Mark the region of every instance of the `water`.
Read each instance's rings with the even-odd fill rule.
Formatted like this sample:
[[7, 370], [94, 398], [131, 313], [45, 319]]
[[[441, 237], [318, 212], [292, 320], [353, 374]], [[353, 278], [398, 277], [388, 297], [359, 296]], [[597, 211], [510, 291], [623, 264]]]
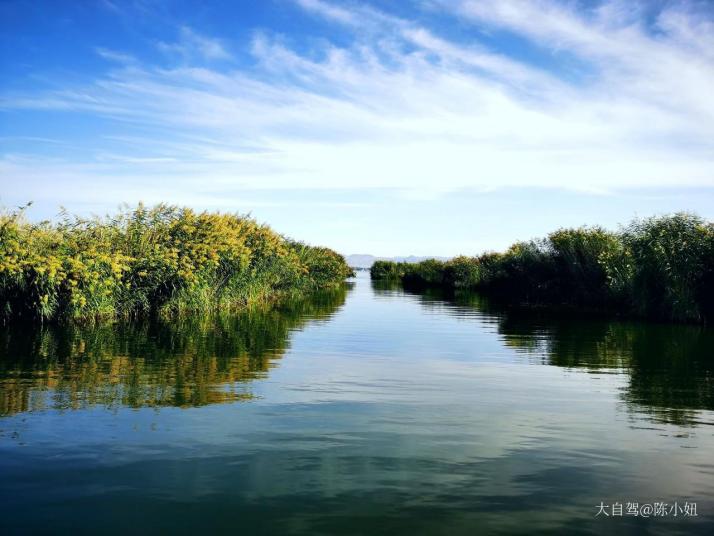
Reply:
[[[714, 329], [554, 317], [498, 309], [476, 295], [444, 296], [434, 292], [417, 295], [372, 284], [363, 273], [351, 286], [273, 311], [164, 323], [0, 331], [0, 530], [4, 532], [227, 532], [239, 534], [639, 534], [714, 534]], [[697, 516], [646, 518], [626, 514], [626, 502], [651, 503], [696, 503]], [[615, 501], [624, 504], [622, 517], [596, 516], [601, 502], [610, 509]]]

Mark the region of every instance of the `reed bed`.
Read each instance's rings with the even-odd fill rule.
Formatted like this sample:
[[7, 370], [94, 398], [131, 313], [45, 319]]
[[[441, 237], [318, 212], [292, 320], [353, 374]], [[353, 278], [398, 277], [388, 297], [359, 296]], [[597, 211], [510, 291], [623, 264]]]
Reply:
[[163, 204], [152, 207], [125, 208], [112, 216], [85, 218], [62, 214], [59, 221], [34, 223], [26, 220], [23, 209], [0, 214], [0, 317], [4, 320], [21, 317], [35, 321], [93, 320], [149, 314], [178, 314], [188, 312], [222, 310], [272, 302], [285, 296], [338, 285], [353, 273], [343, 257], [330, 249], [311, 246], [285, 238], [268, 227], [242, 215], [201, 212]]
[[414, 264], [379, 261], [371, 267], [371, 278], [376, 279], [396, 279], [411, 287], [439, 286], [454, 289], [478, 289], [512, 302], [529, 305], [546, 305], [680, 322], [710, 322], [714, 317], [714, 225], [693, 214], [678, 213], [672, 215], [635, 220], [615, 233], [596, 226], [557, 230], [545, 238], [516, 243], [503, 253], [489, 252], [474, 257], [460, 256], [448, 261], [428, 260]]

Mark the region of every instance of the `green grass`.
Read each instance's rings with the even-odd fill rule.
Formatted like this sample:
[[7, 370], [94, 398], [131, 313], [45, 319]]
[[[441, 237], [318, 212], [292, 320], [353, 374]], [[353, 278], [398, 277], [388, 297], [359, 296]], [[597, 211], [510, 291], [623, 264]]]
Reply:
[[397, 279], [412, 287], [440, 286], [453, 289], [466, 288], [479, 289], [512, 302], [537, 305], [551, 305], [595, 311], [609, 311], [624, 315], [644, 317], [667, 321], [704, 322], [714, 319], [714, 225], [692, 214], [679, 213], [672, 215], [633, 221], [618, 232], [610, 232], [598, 227], [557, 230], [543, 239], [516, 243], [503, 253], [486, 253], [476, 257], [457, 257], [448, 261], [429, 260], [414, 264], [382, 262], [374, 264], [371, 273], [372, 279]]
[[337, 285], [353, 274], [343, 257], [334, 251], [289, 240], [250, 218], [235, 214], [197, 213], [190, 209], [164, 205], [148, 208], [140, 205], [134, 209], [126, 209], [113, 216], [85, 219], [64, 215], [59, 222], [30, 223], [23, 219], [23, 211], [0, 214], [0, 319], [21, 318], [46, 321], [74, 319], [83, 320], [154, 314], [168, 314], [241, 308], [252, 304], [267, 303], [285, 296]]

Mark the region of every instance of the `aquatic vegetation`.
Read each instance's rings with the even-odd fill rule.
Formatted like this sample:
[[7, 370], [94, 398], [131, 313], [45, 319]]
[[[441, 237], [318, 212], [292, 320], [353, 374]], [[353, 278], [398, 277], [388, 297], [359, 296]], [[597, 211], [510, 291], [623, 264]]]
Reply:
[[48, 409], [77, 409], [98, 406], [115, 409], [122, 407], [193, 407], [252, 398], [251, 381], [265, 376], [289, 348], [291, 332], [303, 329], [314, 321], [326, 321], [344, 304], [350, 285], [341, 285], [280, 301], [275, 307], [252, 307], [236, 312], [218, 311], [214, 314], [183, 315], [175, 318], [140, 318], [107, 323], [51, 323], [40, 326], [27, 323], [0, 326], [0, 417], [24, 412]]
[[480, 280], [482, 276], [482, 265], [477, 259], [465, 256], [458, 256], [444, 263], [444, 281], [450, 286], [456, 288], [469, 288], [475, 286]]
[[692, 214], [679, 213], [672, 215], [634, 221], [618, 232], [610, 232], [598, 227], [557, 230], [544, 239], [516, 243], [503, 253], [489, 252], [476, 257], [457, 257], [448, 261], [429, 260], [414, 264], [382, 262], [372, 268], [371, 275], [373, 279], [385, 278], [385, 274], [411, 287], [440, 286], [452, 289], [476, 288], [512, 302], [535, 305], [551, 305], [673, 321], [703, 322], [714, 318], [714, 225]]
[[379, 260], [374, 262], [370, 269], [370, 275], [372, 279], [379, 280], [401, 279], [405, 272], [408, 263], [385, 261]]
[[660, 317], [684, 318], [698, 320], [711, 311], [714, 289], [712, 285], [712, 272], [714, 268], [714, 226], [698, 218], [684, 214], [678, 214], [668, 218], [652, 218], [634, 222], [628, 226], [622, 236], [632, 269], [631, 278], [631, 292], [635, 308], [641, 312], [654, 314]]
[[402, 277], [402, 281], [415, 286], [420, 285], [440, 285], [445, 283], [444, 262], [433, 259], [428, 259], [421, 262], [413, 264], [408, 264]]
[[134, 209], [124, 209], [114, 216], [86, 219], [64, 214], [58, 223], [47, 222], [33, 223], [24, 220], [22, 210], [0, 215], [0, 314], [3, 318], [18, 317], [47, 320], [104, 318], [150, 313], [164, 313], [235, 308], [272, 301], [285, 294], [304, 292], [338, 284], [353, 273], [341, 256], [326, 248], [314, 247], [291, 241], [250, 218], [235, 214], [197, 213], [190, 209], [164, 205], [149, 208], [140, 205]]

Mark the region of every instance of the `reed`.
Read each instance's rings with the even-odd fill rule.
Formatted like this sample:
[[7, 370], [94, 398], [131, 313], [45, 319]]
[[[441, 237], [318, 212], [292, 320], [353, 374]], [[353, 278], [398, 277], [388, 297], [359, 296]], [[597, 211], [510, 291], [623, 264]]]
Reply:
[[371, 269], [372, 279], [395, 278], [412, 287], [440, 286], [454, 289], [467, 288], [480, 289], [511, 302], [533, 305], [551, 305], [594, 311], [606, 311], [667, 321], [706, 322], [714, 318], [714, 225], [693, 214], [679, 213], [672, 215], [635, 220], [615, 233], [596, 227], [557, 230], [544, 239], [516, 243], [503, 253], [490, 252], [474, 257], [457, 257], [448, 261], [429, 260], [414, 264], [381, 262]]
[[58, 222], [29, 223], [21, 210], [0, 215], [0, 316], [4, 319], [21, 317], [45, 321], [71, 319], [86, 320], [153, 313], [166, 314], [236, 308], [273, 301], [283, 296], [337, 285], [352, 274], [343, 257], [331, 250], [291, 241], [251, 218], [239, 215], [202, 212], [162, 204], [151, 208], [141, 205], [120, 210], [116, 215], [86, 219], [63, 214]]

